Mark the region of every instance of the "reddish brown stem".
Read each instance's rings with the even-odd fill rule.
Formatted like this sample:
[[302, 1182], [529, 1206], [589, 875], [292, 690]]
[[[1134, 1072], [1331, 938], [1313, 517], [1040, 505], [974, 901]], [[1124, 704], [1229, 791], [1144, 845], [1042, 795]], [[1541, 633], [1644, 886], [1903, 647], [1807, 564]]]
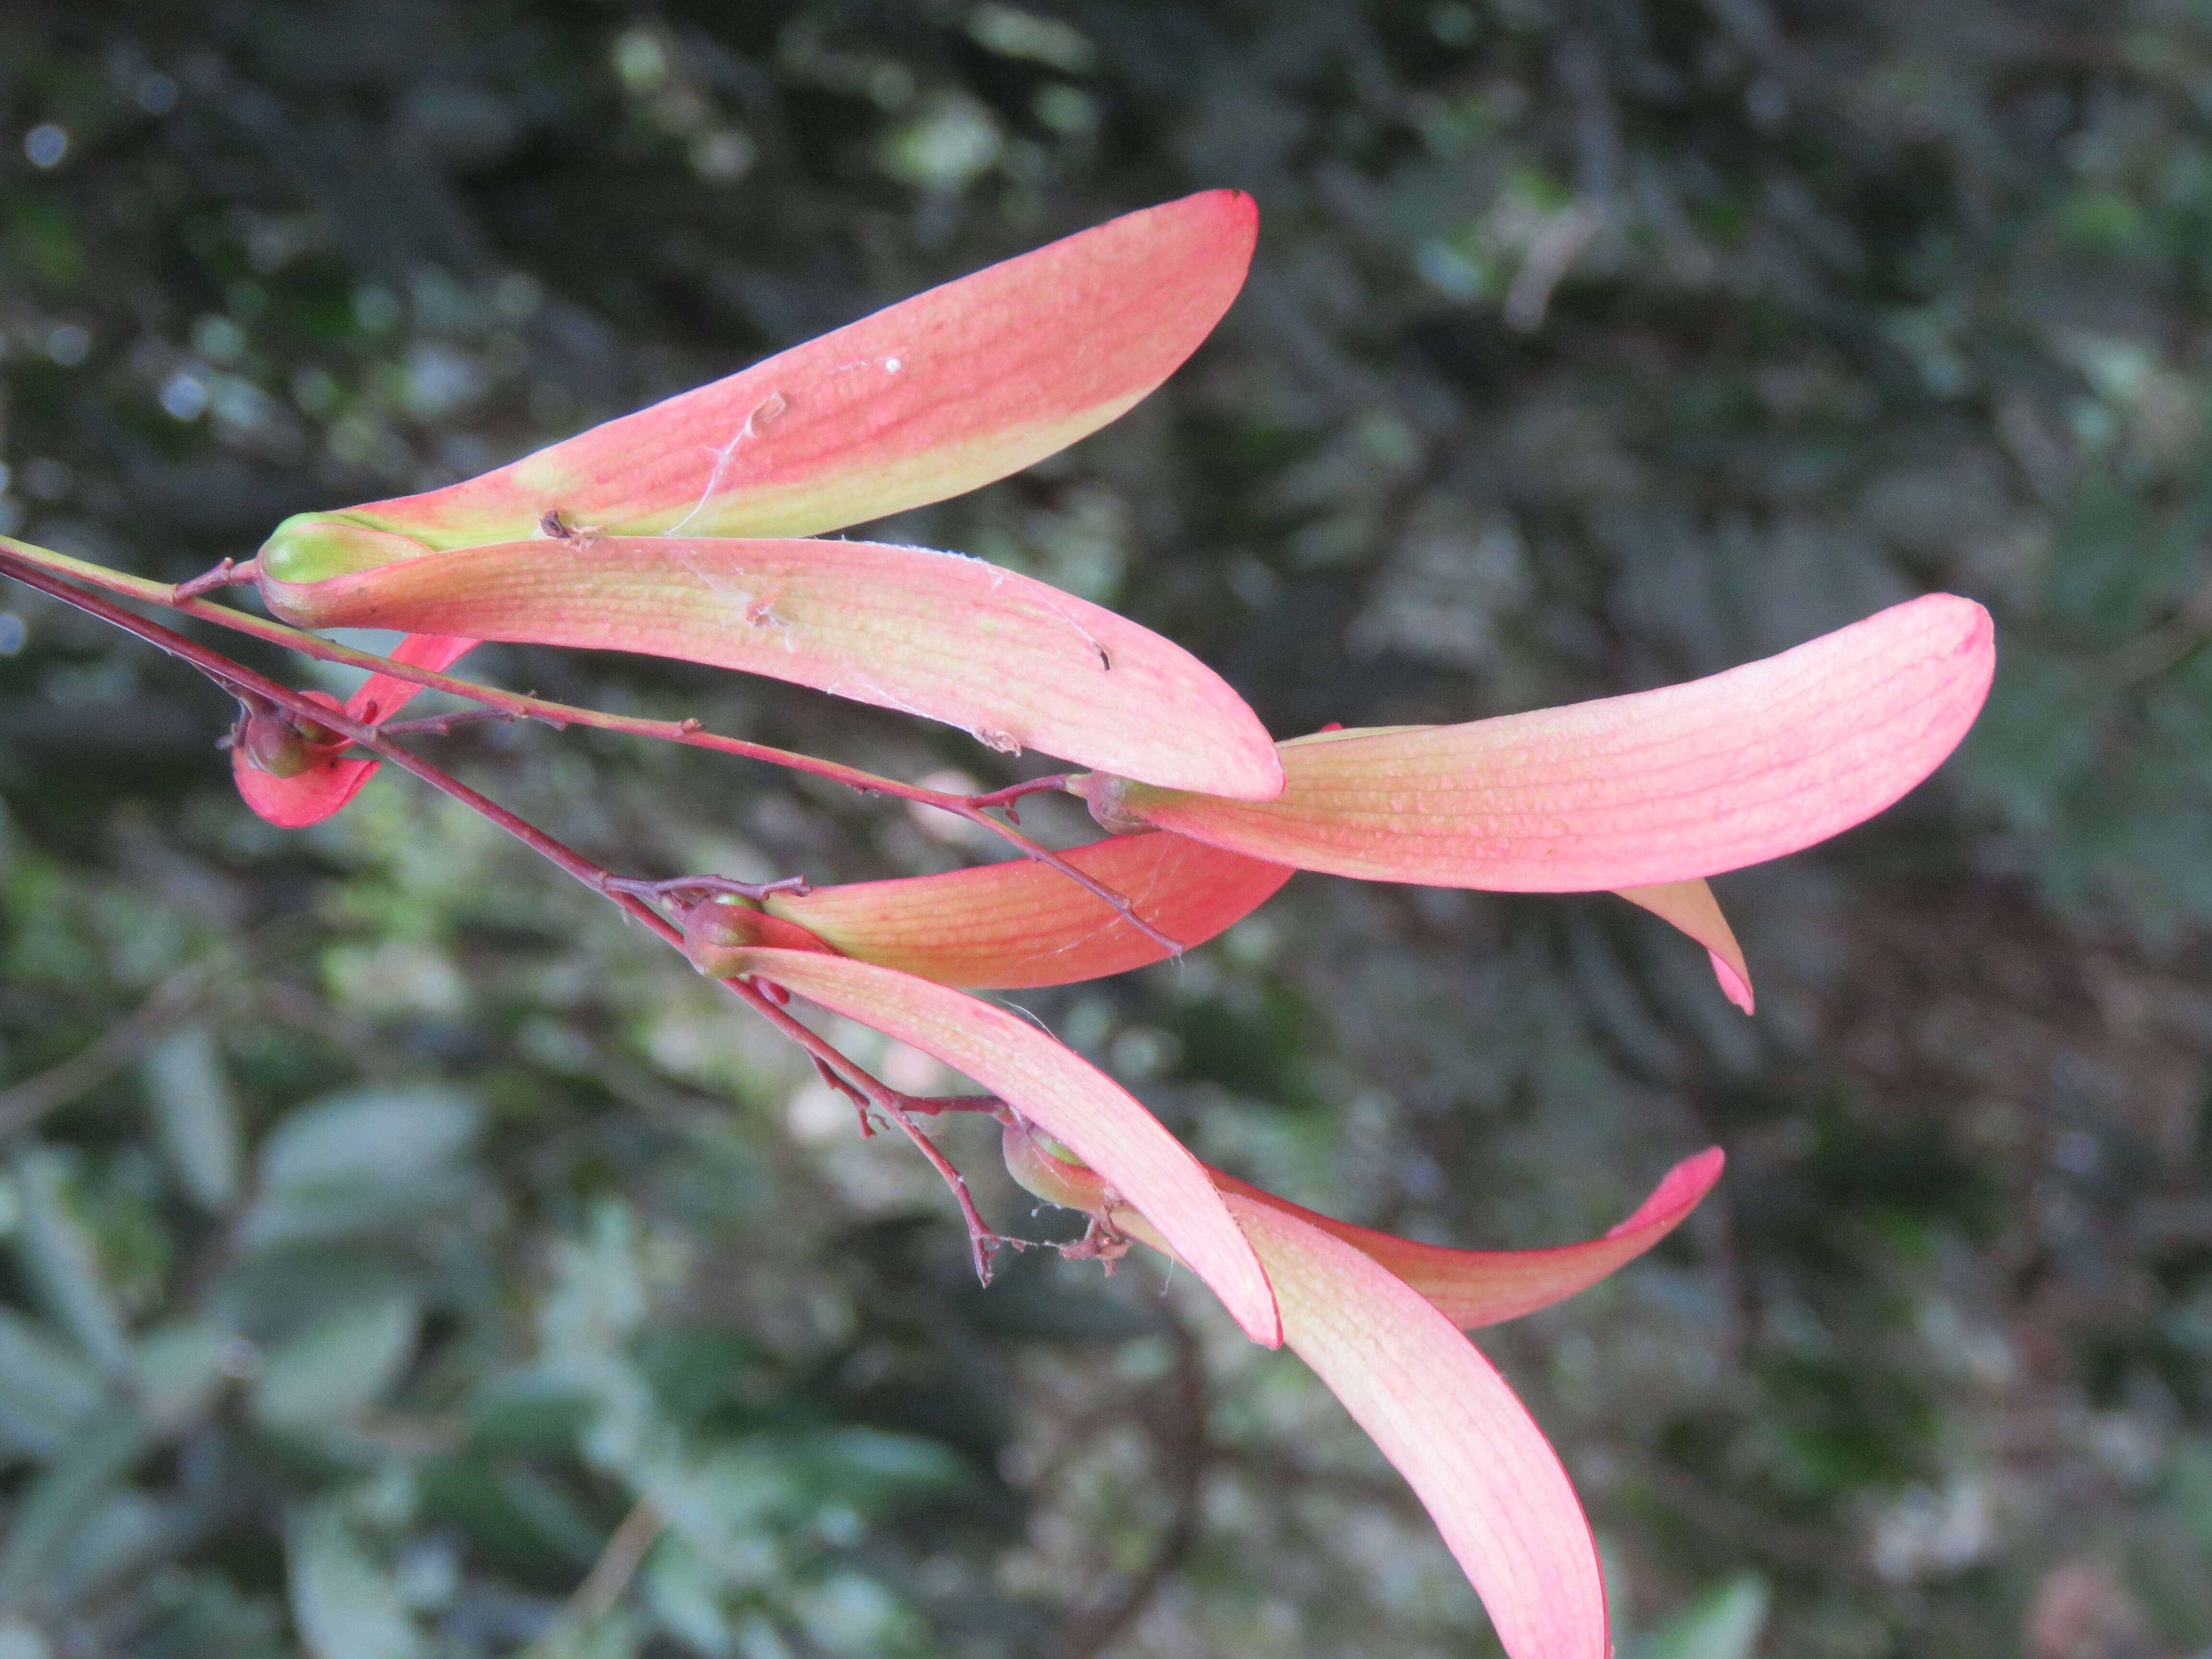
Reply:
[[929, 803], [984, 826], [1018, 849], [1027, 857], [1055, 870], [1113, 908], [1139, 932], [1173, 957], [1180, 957], [1187, 947], [1139, 915], [1133, 900], [1070, 864], [1025, 835], [989, 817], [969, 798], [950, 797]]
[[758, 901], [780, 892], [802, 896], [812, 890], [803, 874], [783, 878], [765, 883], [750, 883], [717, 875], [706, 874], [655, 880], [609, 876], [603, 884], [605, 891], [629, 894], [657, 902], [675, 899], [685, 894], [726, 895]]
[[1060, 773], [1010, 786], [999, 790], [968, 796], [966, 801], [967, 805], [978, 809], [998, 807], [1006, 811], [1009, 819], [1018, 824], [1019, 817], [1013, 803], [1033, 793], [1064, 790], [1074, 773]]
[[948, 1100], [981, 1097], [915, 1097], [888, 1088], [872, 1078], [866, 1085], [844, 1079], [817, 1058], [816, 1067], [825, 1081], [848, 1098], [860, 1113], [863, 1136], [875, 1133], [868, 1115], [872, 1108], [884, 1111], [911, 1140], [952, 1190], [967, 1228], [972, 1263], [981, 1283], [987, 1287], [992, 1281], [995, 1254], [1000, 1247], [1022, 1243], [998, 1234], [981, 1218], [963, 1175], [912, 1118], [915, 1109], [931, 1112], [964, 1109], [948, 1106]]
[[46, 592], [56, 591], [30, 579], [31, 572], [53, 580], [58, 574], [161, 605], [314, 658], [385, 675], [559, 726], [574, 724], [732, 754], [830, 779], [863, 792], [881, 793], [945, 811], [983, 826], [1033, 860], [1045, 865], [1106, 902], [1170, 956], [1180, 956], [1186, 947], [1138, 915], [1133, 902], [1020, 831], [989, 816], [982, 808], [1064, 782], [1066, 775], [974, 795], [957, 795], [906, 783], [793, 751], [709, 732], [695, 718], [667, 721], [613, 714], [494, 688], [362, 652], [295, 629], [192, 597], [184, 592], [208, 577], [175, 586], [150, 583], [0, 537], [0, 569]]
[[872, 1139], [877, 1132], [874, 1121], [870, 1115], [866, 1097], [856, 1085], [849, 1082], [817, 1056], [809, 1055], [814, 1068], [823, 1082], [848, 1100], [856, 1111], [859, 1133], [863, 1139]]
[[893, 1105], [887, 1108], [900, 1128], [936, 1170], [954, 1193], [968, 1231], [971, 1261], [980, 1283], [987, 1288], [993, 1279], [994, 1258], [999, 1249], [1010, 1242], [988, 1227], [980, 1216], [963, 1176], [902, 1106]]
[[965, 1095], [921, 1097], [901, 1094], [899, 1099], [903, 1109], [913, 1115], [933, 1115], [951, 1113], [981, 1113], [996, 1116], [1004, 1108], [1004, 1103], [996, 1097], [989, 1095]]
[[258, 562], [250, 559], [242, 565], [226, 556], [210, 569], [173, 587], [172, 602], [180, 604], [218, 589], [252, 582], [258, 575]]
[[[377, 729], [388, 736], [415, 735], [447, 736], [460, 726], [491, 722], [511, 724], [526, 718], [546, 719], [541, 716], [525, 716], [509, 709], [482, 708], [378, 724]], [[562, 722], [545, 720], [557, 730], [562, 729]]]
[[742, 977], [719, 981], [805, 1050], [815, 1061], [817, 1073], [862, 1111], [864, 1135], [871, 1132], [865, 1118], [868, 1108], [880, 1111], [904, 1132], [952, 1190], [969, 1233], [971, 1259], [981, 1284], [990, 1284], [993, 1256], [1002, 1245], [1020, 1243], [1000, 1236], [982, 1220], [963, 1176], [914, 1120], [906, 1103], [911, 1098], [889, 1087], [790, 1014], [765, 998], [760, 987]]
[[[331, 709], [102, 596], [87, 593], [37, 567], [9, 570], [20, 580], [184, 660], [240, 698], [284, 710], [301, 720], [319, 724], [379, 755], [500, 827], [583, 884], [601, 893], [680, 952], [683, 933], [609, 872], [488, 798], [390, 740], [373, 726]], [[718, 982], [803, 1048], [840, 1089], [856, 1090], [906, 1133], [951, 1188], [969, 1228], [971, 1254], [980, 1277], [988, 1284], [991, 1257], [1003, 1240], [982, 1222], [963, 1177], [914, 1121], [903, 1095], [884, 1084], [775, 1003], [763, 987], [739, 976]], [[929, 1109], [949, 1109], [939, 1101]]]

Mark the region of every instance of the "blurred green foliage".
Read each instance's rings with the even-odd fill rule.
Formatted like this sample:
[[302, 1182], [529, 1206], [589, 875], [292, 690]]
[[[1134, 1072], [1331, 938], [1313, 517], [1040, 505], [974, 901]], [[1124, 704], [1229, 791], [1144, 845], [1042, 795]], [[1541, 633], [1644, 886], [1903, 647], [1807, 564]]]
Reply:
[[[1485, 1337], [1575, 1470], [1606, 1546], [1624, 1650], [1671, 1658], [2190, 1656], [2212, 1644], [2212, 601], [2205, 398], [2212, 368], [2212, 17], [2186, 1], [1535, 0], [665, 4], [26, 1], [0, 15], [0, 528], [165, 578], [247, 552], [280, 517], [456, 477], [1051, 236], [1198, 186], [1249, 189], [1265, 216], [1253, 282], [1218, 337], [1164, 393], [1066, 457], [887, 532], [991, 556], [1130, 612], [1219, 664], [1274, 727], [1473, 717], [1706, 673], [1938, 586], [1997, 611], [2004, 662], [1983, 726], [1936, 784], [1831, 848], [1721, 882], [1760, 978], [1755, 1024], [1722, 1005], [1690, 948], [1607, 899], [1506, 899], [1299, 879], [1269, 909], [1181, 965], [1023, 1000], [1223, 1164], [1347, 1218], [1469, 1244], [1551, 1243], [1607, 1225], [1671, 1158], [1718, 1139], [1729, 1178], [1684, 1237], [1571, 1305]], [[228, 708], [169, 663], [20, 591], [0, 595], [0, 1654], [173, 1656], [1441, 1655], [1484, 1650], [1480, 1611], [1407, 1495], [1295, 1362], [1250, 1350], [1188, 1285], [1025, 1258], [978, 1292], [942, 1194], [672, 958], [488, 830], [386, 776], [329, 825], [285, 836], [242, 811], [212, 745]], [[437, 750], [501, 800], [623, 869], [854, 879], [996, 855], [894, 808], [736, 763], [548, 731], [474, 727]], [[1003, 758], [892, 715], [681, 667], [494, 647], [470, 671], [568, 699], [678, 714], [902, 775], [1011, 779]], [[1040, 1233], [980, 1133], [947, 1137], [1000, 1224]], [[944, 1083], [922, 1057], [844, 1032], [909, 1088]]]

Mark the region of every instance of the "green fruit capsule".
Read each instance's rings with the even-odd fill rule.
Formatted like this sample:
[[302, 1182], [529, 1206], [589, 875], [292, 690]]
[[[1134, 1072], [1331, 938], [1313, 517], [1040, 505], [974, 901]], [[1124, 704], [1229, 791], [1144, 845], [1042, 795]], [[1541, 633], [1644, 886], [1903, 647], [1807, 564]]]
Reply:
[[264, 577], [287, 584], [308, 584], [374, 568], [436, 550], [413, 538], [374, 527], [337, 514], [310, 513], [297, 514], [283, 521], [259, 550], [258, 559]]
[[336, 749], [343, 747], [347, 739], [328, 729], [280, 709], [248, 714], [235, 731], [233, 741], [250, 766], [278, 779], [295, 776]]

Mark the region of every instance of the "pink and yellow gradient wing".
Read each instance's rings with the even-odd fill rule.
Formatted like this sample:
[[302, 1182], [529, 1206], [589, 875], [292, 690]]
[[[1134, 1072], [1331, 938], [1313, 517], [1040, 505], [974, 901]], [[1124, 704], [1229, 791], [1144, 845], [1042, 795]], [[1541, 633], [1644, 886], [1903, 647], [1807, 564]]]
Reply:
[[[488, 474], [424, 494], [289, 520], [260, 550], [261, 568], [277, 580], [311, 581], [443, 549], [534, 536], [549, 512], [569, 527], [654, 532], [682, 528], [702, 534], [806, 535], [944, 499], [1019, 470], [1107, 423], [1165, 380], [1208, 333], [1241, 287], [1256, 234], [1256, 211], [1246, 196], [1215, 191], [1127, 216], [917, 296], [722, 380], [587, 431]], [[346, 798], [302, 784], [270, 798], [280, 816], [312, 823]], [[425, 667], [447, 642], [409, 641], [398, 655]], [[413, 692], [395, 681], [374, 686], [386, 718]]]
[[1082, 1059], [1013, 1013], [952, 990], [877, 965], [808, 951], [762, 949], [745, 952], [742, 969], [927, 1052], [973, 1079], [1072, 1149], [1100, 1177], [1145, 1212], [1175, 1252], [1215, 1291], [1249, 1336], [1269, 1347], [1280, 1344], [1283, 1332], [1274, 1298], [1259, 1259], [1199, 1162], [1137, 1101]]
[[1639, 889], [1691, 880], [1792, 853], [1837, 834], [1888, 806], [1939, 766], [1969, 729], [1987, 693], [1996, 655], [1990, 618], [1976, 603], [1937, 594], [1906, 603], [1784, 653], [1702, 680], [1657, 690], [1452, 726], [1334, 732], [1279, 744], [1289, 782], [1279, 797], [1264, 803], [1235, 801], [1097, 776], [1077, 783], [1109, 828], [1151, 824], [1273, 862], [1364, 878], [1502, 890], [1561, 891]]
[[623, 533], [797, 537], [847, 526], [958, 495], [1021, 470], [1107, 424], [1162, 383], [1212, 331], [1242, 286], [1256, 236], [1257, 211], [1249, 196], [1216, 190], [1127, 215], [909, 299], [714, 382], [592, 428], [487, 474], [423, 494], [288, 520], [262, 551], [263, 564], [287, 580], [309, 580], [415, 552], [525, 538], [553, 511], [574, 526]]
[[1587, 1518], [1566, 1474], [1538, 1425], [1493, 1367], [1437, 1307], [1371, 1257], [1276, 1205], [1232, 1194], [1228, 1203], [1267, 1267], [1282, 1311], [1285, 1340], [1334, 1393], [1413, 1488], [1480, 1595], [1510, 1659], [1605, 1659], [1609, 1650], [1607, 1615], [1598, 1558]]
[[[1472, 1328], [1523, 1316], [1575, 1295], [1652, 1248], [1683, 1222], [1717, 1183], [1724, 1167], [1724, 1154], [1715, 1146], [1678, 1163], [1632, 1214], [1599, 1238], [1561, 1247], [1502, 1252], [1473, 1251], [1427, 1244], [1340, 1221], [1304, 1208], [1209, 1165], [1206, 1171], [1218, 1190], [1241, 1200], [1271, 1206], [1363, 1252], [1427, 1297], [1457, 1328]], [[1096, 1171], [1055, 1156], [1021, 1124], [1013, 1124], [1002, 1135], [1003, 1152], [1009, 1171], [1024, 1188], [1048, 1201], [1105, 1217], [1133, 1237], [1158, 1248], [1168, 1248], [1141, 1216], [1119, 1202]]]
[[1755, 1012], [1755, 998], [1747, 959], [1710, 886], [1700, 878], [1615, 890], [1620, 896], [1665, 920], [1696, 942], [1706, 946], [1714, 975], [1726, 997], [1747, 1015]]
[[1554, 1248], [1492, 1252], [1455, 1249], [1426, 1244], [1340, 1222], [1289, 1203], [1215, 1169], [1208, 1171], [1219, 1189], [1280, 1211], [1357, 1249], [1425, 1297], [1456, 1328], [1470, 1329], [1521, 1316], [1576, 1295], [1652, 1248], [1683, 1222], [1717, 1182], [1725, 1164], [1723, 1152], [1715, 1146], [1674, 1165], [1633, 1213], [1599, 1238]]
[[1164, 785], [1261, 799], [1282, 788], [1282, 763], [1256, 715], [1219, 677], [1179, 646], [1110, 611], [1021, 574], [959, 556], [866, 542], [607, 537], [579, 549], [556, 540], [518, 541], [437, 553], [302, 585], [263, 575], [262, 594], [276, 614], [301, 626], [384, 626], [429, 634], [647, 653], [787, 679], [862, 702], [950, 722], [1001, 751], [1035, 749]]
[[[1365, 1248], [1365, 1230], [1348, 1229], [1209, 1170], [1269, 1274], [1282, 1315], [1285, 1340], [1313, 1368], [1413, 1487], [1478, 1592], [1512, 1659], [1602, 1659], [1607, 1652], [1607, 1618], [1598, 1564], [1586, 1518], [1555, 1454], [1508, 1387], [1442, 1310]], [[1016, 1121], [1002, 1134], [1006, 1165], [1018, 1182], [1037, 1196], [1106, 1218], [1137, 1241], [1176, 1255], [1153, 1224], [1097, 1173], [1048, 1151], [1028, 1126]]]
[[[1020, 860], [939, 874], [817, 889], [803, 896], [776, 893], [764, 902], [769, 915], [799, 924], [842, 954], [944, 984], [975, 988], [1013, 988], [1061, 984], [1115, 974], [1164, 959], [1166, 951], [1109, 904], [1044, 865]], [[1063, 854], [1068, 862], [1133, 902], [1138, 916], [1186, 946], [1200, 944], [1256, 909], [1278, 890], [1292, 872], [1168, 833], [1111, 838]]]

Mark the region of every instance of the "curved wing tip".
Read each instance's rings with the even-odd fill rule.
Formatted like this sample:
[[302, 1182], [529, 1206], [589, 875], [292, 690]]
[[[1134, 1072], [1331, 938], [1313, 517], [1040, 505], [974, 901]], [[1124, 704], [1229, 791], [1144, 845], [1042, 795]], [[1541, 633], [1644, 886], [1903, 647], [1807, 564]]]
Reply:
[[1726, 1159], [1723, 1149], [1715, 1145], [1680, 1161], [1666, 1172], [1641, 1205], [1629, 1216], [1603, 1235], [1610, 1239], [1664, 1221], [1670, 1226], [1680, 1223], [1714, 1188], [1723, 1173]]
[[1755, 995], [1752, 983], [1720, 954], [1709, 949], [1709, 957], [1716, 979], [1727, 1000], [1747, 1016], [1755, 1014]]
[[1255, 199], [1247, 192], [1231, 187], [1200, 191], [1161, 206], [1160, 211], [1182, 210], [1194, 216], [1213, 220], [1223, 241], [1231, 246], [1241, 275], [1256, 246], [1260, 215]]
[[1946, 654], [1972, 657], [1994, 656], [1995, 623], [1990, 611], [1978, 601], [1964, 596], [1948, 592], [1929, 593], [1896, 608], [1901, 611], [1917, 612], [1953, 635], [1945, 643]]
[[1253, 1342], [1270, 1350], [1278, 1350], [1283, 1346], [1285, 1335], [1279, 1311], [1270, 1294], [1266, 1319], [1255, 1322], [1249, 1310], [1237, 1311], [1236, 1316], [1240, 1326]]
[[1959, 647], [1960, 653], [1972, 656], [1978, 665], [1981, 684], [1984, 691], [1994, 672], [1996, 658], [1996, 629], [1993, 617], [1984, 607], [1972, 600], [1966, 600], [1972, 613], [1966, 636]]
[[1953, 593], [1929, 595], [1911, 604], [1939, 618], [1937, 636], [1930, 640], [1927, 658], [1942, 660], [1942, 685], [1936, 696], [1951, 718], [1942, 726], [1949, 734], [1944, 757], [1963, 739], [1981, 711], [1993, 684], [1996, 657], [1995, 622], [1988, 610], [1978, 602]]
[[1234, 187], [1217, 187], [1194, 192], [1167, 206], [1186, 205], [1195, 208], [1201, 207], [1219, 212], [1225, 217], [1256, 226], [1259, 215], [1255, 199], [1248, 191]]

